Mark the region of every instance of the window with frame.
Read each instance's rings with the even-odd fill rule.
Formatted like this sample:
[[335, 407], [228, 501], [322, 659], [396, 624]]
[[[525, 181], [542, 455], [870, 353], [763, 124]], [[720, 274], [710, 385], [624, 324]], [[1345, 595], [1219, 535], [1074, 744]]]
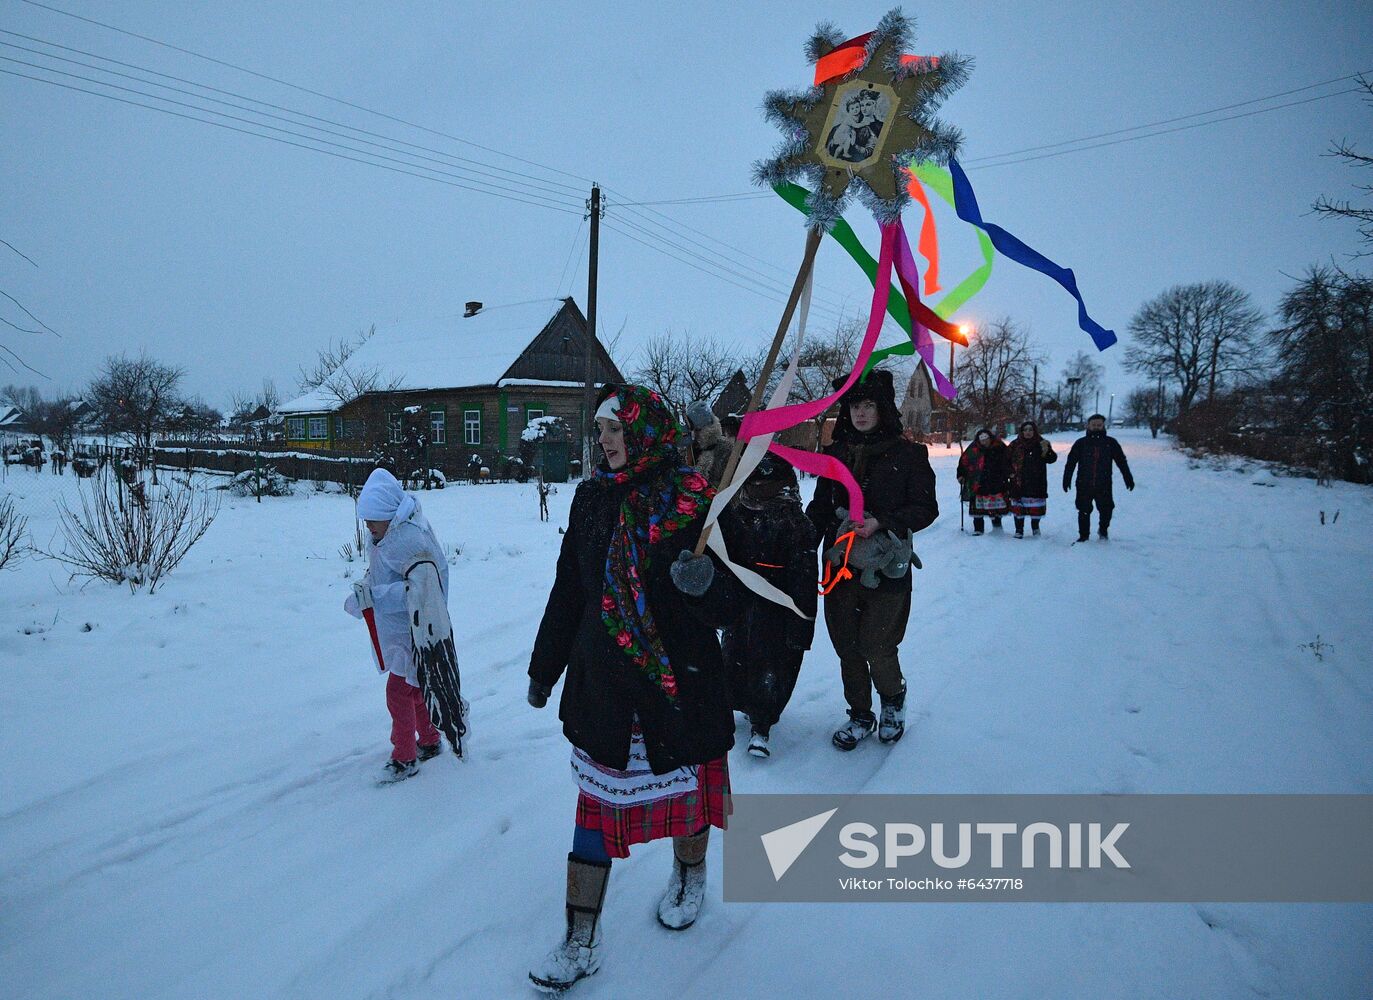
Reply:
[[313, 441], [318, 440], [327, 440], [328, 436], [328, 425], [329, 421], [327, 417], [319, 416], [321, 417], [310, 417], [308, 423], [309, 439]]
[[403, 434], [403, 423], [401, 413], [393, 413], [388, 416], [388, 433], [389, 441], [393, 443], [401, 441]]
[[446, 444], [446, 412], [442, 410], [431, 410], [430, 415], [430, 443], [437, 445]]
[[336, 416], [334, 423], [335, 439], [340, 440], [345, 439], [346, 424], [343, 416]]
[[468, 445], [481, 445], [481, 425], [482, 411], [478, 409], [466, 409], [464, 413], [464, 442]]
[[526, 410], [526, 427], [535, 420], [543, 418], [545, 415], [545, 410], [531, 408]]
[[306, 435], [306, 429], [305, 418], [301, 417], [289, 417], [287, 420], [287, 437], [294, 440], [304, 439]]

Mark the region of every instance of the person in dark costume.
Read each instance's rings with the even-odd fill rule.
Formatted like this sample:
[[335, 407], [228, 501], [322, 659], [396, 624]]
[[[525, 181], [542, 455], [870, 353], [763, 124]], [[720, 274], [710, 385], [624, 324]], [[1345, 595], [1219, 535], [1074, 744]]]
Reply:
[[1030, 519], [1031, 530], [1034, 537], [1040, 536], [1040, 520], [1047, 512], [1047, 465], [1057, 462], [1057, 456], [1048, 440], [1041, 437], [1034, 421], [1027, 420], [1021, 424], [1019, 436], [1008, 445], [1010, 458], [1010, 503], [1015, 525], [1015, 538], [1023, 538], [1026, 516]]
[[794, 689], [804, 655], [812, 644], [817, 606], [817, 533], [802, 509], [795, 469], [777, 455], [767, 455], [743, 486], [731, 508], [734, 526], [727, 536], [731, 560], [754, 571], [791, 598], [808, 619], [798, 616], [796, 612], [744, 588], [739, 621], [724, 631], [723, 652], [732, 707], [748, 715], [752, 732], [747, 752], [762, 759], [771, 755], [770, 736]]
[[976, 433], [973, 443], [962, 453], [957, 468], [957, 477], [963, 487], [969, 503], [969, 511], [973, 519], [973, 535], [983, 535], [985, 528], [985, 517], [990, 516], [993, 529], [1000, 529], [1003, 515], [1011, 508], [1008, 497], [1011, 468], [1009, 452], [1006, 445], [988, 428], [984, 427]]
[[[861, 538], [870, 538], [879, 531], [890, 531], [899, 543], [909, 546], [909, 534], [927, 528], [938, 516], [934, 476], [925, 446], [904, 439], [890, 371], [875, 368], [841, 397], [832, 445], [825, 450], [848, 468], [864, 493], [865, 517], [861, 523], [848, 522], [837, 512], [848, 503], [844, 487], [829, 478], [820, 479], [806, 512], [829, 550], [841, 534], [851, 529]], [[911, 611], [912, 574], [909, 568], [898, 578], [882, 578], [874, 588], [865, 587], [857, 576], [836, 583], [824, 598], [826, 628], [840, 660], [849, 721], [832, 735], [833, 746], [847, 752], [876, 730], [882, 743], [896, 743], [904, 733], [906, 686], [897, 654]], [[875, 686], [881, 703], [881, 722], [872, 712], [872, 691]], [[845, 380], [835, 380], [836, 390]]]
[[1077, 470], [1075, 505], [1078, 511], [1079, 542], [1087, 542], [1090, 532], [1090, 516], [1094, 504], [1099, 514], [1098, 538], [1107, 541], [1114, 508], [1112, 463], [1119, 468], [1127, 491], [1133, 491], [1135, 482], [1122, 448], [1117, 440], [1106, 434], [1106, 418], [1098, 413], [1088, 418], [1086, 435], [1072, 445], [1064, 469], [1063, 488], [1066, 493], [1073, 485], [1073, 472]]
[[[640, 386], [609, 386], [602, 391], [596, 416], [604, 458], [594, 477], [576, 488], [550, 597], [532, 649], [528, 701], [543, 708], [557, 679], [564, 678], [559, 716], [572, 747], [572, 767], [580, 790], [572, 852], [568, 856], [565, 938], [529, 974], [536, 987], [558, 993], [599, 968], [600, 920], [612, 858], [627, 858], [631, 844], [671, 837], [674, 868], [657, 910], [661, 924], [678, 931], [694, 923], [704, 898], [706, 845], [710, 826], [723, 827], [730, 792], [726, 756], [735, 738], [716, 629], [728, 625], [740, 598], [732, 575], [717, 567], [713, 556], [692, 554], [714, 492], [704, 476], [682, 463], [685, 433], [658, 394]], [[720, 530], [730, 530], [727, 511]]]

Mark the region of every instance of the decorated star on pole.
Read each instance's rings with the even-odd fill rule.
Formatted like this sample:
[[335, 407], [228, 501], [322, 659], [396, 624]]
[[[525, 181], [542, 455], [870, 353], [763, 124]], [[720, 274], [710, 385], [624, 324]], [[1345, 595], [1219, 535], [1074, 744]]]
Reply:
[[898, 7], [884, 16], [875, 31], [848, 41], [833, 25], [821, 24], [806, 48], [811, 63], [843, 56], [851, 69], [807, 90], [768, 92], [764, 103], [766, 116], [787, 134], [773, 159], [755, 165], [755, 179], [769, 187], [790, 180], [810, 187], [808, 225], [828, 230], [839, 217], [855, 190], [882, 223], [897, 219], [909, 199], [905, 175], [906, 163], [932, 161], [944, 164], [957, 152], [961, 138], [958, 131], [933, 117], [944, 97], [965, 82], [972, 60], [952, 54], [926, 58], [905, 56], [911, 40], [911, 24]]

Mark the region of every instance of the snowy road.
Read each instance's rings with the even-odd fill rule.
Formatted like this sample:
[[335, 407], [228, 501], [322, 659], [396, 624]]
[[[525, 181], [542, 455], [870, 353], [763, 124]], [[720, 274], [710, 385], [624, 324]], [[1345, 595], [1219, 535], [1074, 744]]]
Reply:
[[[468, 763], [441, 757], [412, 782], [380, 790], [371, 783], [389, 751], [384, 698], [359, 626], [340, 610], [351, 572], [336, 550], [351, 537], [351, 501], [333, 494], [229, 503], [198, 548], [155, 596], [69, 583], [57, 563], [32, 559], [0, 577], [0, 995], [18, 998], [399, 998], [528, 996], [524, 973], [558, 935], [575, 792], [555, 712], [525, 705], [525, 665], [550, 580], [571, 487], [554, 496], [554, 523], [539, 524], [532, 486], [457, 486], [422, 499], [441, 539], [456, 546], [451, 603], [475, 734]], [[1373, 792], [1373, 490], [1277, 477], [1258, 467], [1201, 465], [1142, 434], [1122, 438], [1140, 487], [1119, 495], [1112, 542], [1076, 545], [1070, 498], [1056, 491], [1041, 540], [960, 535], [952, 452], [934, 453], [943, 517], [916, 540], [924, 565], [902, 657], [911, 689], [909, 734], [892, 750], [869, 741], [849, 756], [833, 751], [827, 736], [843, 716], [836, 659], [822, 631], [765, 762], [730, 756], [737, 791], [1004, 792]], [[663, 932], [652, 917], [670, 849], [654, 843], [612, 872], [603, 971], [576, 989], [576, 997], [875, 995], [925, 997], [1360, 997], [1373, 984], [1373, 905], [723, 905], [717, 876], [702, 920], [688, 935]], [[4, 482], [43, 547], [55, 532], [54, 498], [73, 481], [12, 471]]]

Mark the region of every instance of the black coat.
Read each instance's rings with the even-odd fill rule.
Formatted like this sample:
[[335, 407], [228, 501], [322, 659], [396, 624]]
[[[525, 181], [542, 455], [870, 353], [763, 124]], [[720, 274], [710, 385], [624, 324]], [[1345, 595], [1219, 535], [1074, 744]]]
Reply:
[[1134, 480], [1119, 442], [1102, 431], [1098, 432], [1090, 431], [1073, 444], [1064, 468], [1063, 487], [1066, 492], [1072, 483], [1074, 470], [1078, 470], [1077, 481], [1077, 496], [1111, 497], [1113, 484], [1112, 461], [1119, 467], [1124, 482], [1128, 489], [1133, 489]]
[[1015, 497], [1044, 498], [1048, 497], [1047, 474], [1047, 465], [1057, 462], [1057, 455], [1049, 445], [1047, 456], [1041, 443], [1048, 444], [1046, 440], [1036, 435], [1033, 439], [1017, 438], [1008, 445], [1011, 473], [1011, 491]]
[[637, 713], [652, 771], [661, 774], [685, 765], [700, 764], [722, 757], [734, 744], [734, 722], [727, 698], [717, 627], [723, 627], [738, 604], [738, 589], [731, 574], [717, 563], [714, 581], [704, 597], [695, 600], [680, 593], [672, 582], [668, 568], [682, 550], [693, 548], [700, 534], [697, 524], [680, 531], [649, 549], [650, 566], [642, 584], [677, 681], [678, 695], [671, 703], [614, 642], [600, 617], [606, 559], [619, 507], [631, 487], [592, 478], [576, 489], [549, 599], [534, 644], [529, 671], [531, 679], [552, 687], [567, 669], [559, 713], [568, 740], [606, 768], [626, 768], [633, 720]]
[[[790, 504], [779, 499], [752, 508], [739, 499], [730, 508], [732, 520], [726, 533], [730, 556], [734, 562], [753, 570], [791, 597], [798, 608], [813, 619], [817, 611], [818, 595], [817, 532], [793, 494]], [[735, 622], [768, 639], [766, 646], [803, 651], [810, 648], [815, 623], [801, 618], [792, 611], [741, 587], [740, 613]]]
[[[902, 536], [907, 531], [918, 532], [931, 524], [938, 516], [934, 473], [930, 465], [926, 446], [892, 436], [884, 441], [885, 450], [867, 457], [862, 470], [856, 477], [864, 496], [865, 510], [878, 520], [881, 527]], [[823, 539], [823, 547], [827, 549], [834, 544], [841, 521], [835, 510], [847, 506], [847, 493], [842, 485], [828, 478], [821, 478], [806, 513]], [[904, 577], [893, 580], [881, 575], [877, 590], [890, 592], [911, 591], [911, 574], [909, 569]], [[852, 470], [854, 460], [848, 443], [837, 443], [826, 449], [826, 454], [836, 457]], [[842, 585], [860, 586], [856, 579]]]

